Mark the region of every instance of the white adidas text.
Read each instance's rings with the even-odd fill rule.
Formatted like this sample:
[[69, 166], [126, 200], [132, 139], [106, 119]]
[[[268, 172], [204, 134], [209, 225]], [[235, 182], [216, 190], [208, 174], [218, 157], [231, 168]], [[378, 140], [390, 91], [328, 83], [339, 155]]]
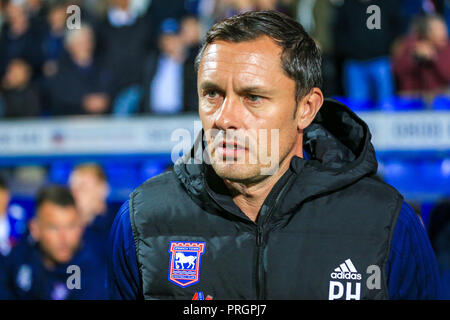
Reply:
[[[347, 259], [336, 268], [334, 270], [330, 275], [333, 280], [329, 282], [329, 300], [343, 299], [345, 295], [345, 300], [360, 300], [361, 296], [361, 284], [362, 276], [357, 270], [350, 259]], [[376, 265], [370, 265], [367, 269], [366, 273], [368, 274], [366, 285], [368, 290], [381, 289], [381, 269]], [[347, 282], [342, 282], [342, 280], [348, 280]], [[341, 280], [341, 281], [334, 281], [336, 280]]]

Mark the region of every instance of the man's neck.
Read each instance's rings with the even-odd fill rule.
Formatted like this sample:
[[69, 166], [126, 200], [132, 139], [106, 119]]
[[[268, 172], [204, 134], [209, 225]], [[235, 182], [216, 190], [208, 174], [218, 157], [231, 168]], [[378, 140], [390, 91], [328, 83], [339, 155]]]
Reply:
[[42, 262], [44, 266], [47, 270], [52, 271], [55, 269], [56, 265], [56, 263], [51, 259], [44, 256], [43, 258], [42, 256]]
[[77, 66], [81, 68], [85, 68], [91, 66], [93, 60], [91, 57], [87, 56], [82, 56], [76, 57], [78, 56], [72, 56], [74, 62]]
[[287, 156], [281, 163], [277, 171], [272, 175], [271, 175], [257, 183], [249, 184], [234, 182], [227, 180], [223, 181], [232, 194], [233, 201], [252, 221], [256, 222], [260, 210], [264, 202], [274, 186], [289, 168], [292, 157], [295, 156], [303, 157], [303, 153], [301, 149], [296, 152], [294, 152]]
[[94, 205], [93, 208], [90, 208], [91, 210], [87, 212], [82, 212], [82, 219], [85, 226], [87, 226], [91, 225], [97, 216], [105, 215], [107, 210], [107, 203], [102, 201], [97, 203], [97, 205]]

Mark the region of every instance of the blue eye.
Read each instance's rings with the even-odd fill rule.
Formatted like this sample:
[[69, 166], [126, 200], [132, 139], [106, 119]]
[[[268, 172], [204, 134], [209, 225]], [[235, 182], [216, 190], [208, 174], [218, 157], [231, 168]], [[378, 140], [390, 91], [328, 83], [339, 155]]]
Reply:
[[254, 95], [248, 95], [247, 98], [252, 102], [258, 102], [261, 98], [260, 96]]
[[218, 96], [218, 92], [213, 90], [211, 91], [206, 92], [206, 96], [209, 98], [216, 98]]

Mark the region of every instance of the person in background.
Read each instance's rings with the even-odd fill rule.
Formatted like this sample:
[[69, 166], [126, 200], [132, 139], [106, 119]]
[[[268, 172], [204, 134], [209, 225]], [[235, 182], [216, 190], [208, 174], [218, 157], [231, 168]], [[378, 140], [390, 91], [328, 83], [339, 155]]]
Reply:
[[[189, 26], [192, 22], [186, 21], [183, 33], [180, 33], [180, 26], [177, 20], [168, 17], [162, 24], [158, 44], [159, 48], [159, 52], [154, 52], [147, 58], [145, 66], [145, 84], [147, 88], [144, 98], [144, 112], [163, 114], [175, 114], [184, 111], [194, 111], [197, 107], [197, 95], [195, 71], [193, 67], [196, 53], [196, 50], [189, 50], [195, 44], [190, 29], [195, 29]], [[171, 92], [170, 96], [166, 92]]]
[[51, 6], [47, 15], [48, 28], [44, 37], [43, 43], [44, 59], [43, 72], [45, 76], [51, 76], [57, 73], [57, 63], [64, 51], [64, 37], [66, 29], [66, 12], [67, 4], [64, 2], [59, 2]]
[[8, 256], [12, 248], [17, 244], [24, 234], [26, 230], [27, 216], [25, 210], [19, 205], [10, 203], [11, 197], [10, 189], [5, 179], [0, 176], [0, 256]]
[[[152, 29], [156, 32], [153, 33], [153, 41], [156, 42], [159, 35], [163, 21], [169, 18], [172, 18], [178, 21], [182, 20], [187, 16], [194, 13], [188, 10], [190, 1], [195, 3], [196, 0], [193, 1], [189, 0], [166, 0], [162, 1], [152, 1], [145, 15], [145, 17], [150, 24]], [[213, 4], [215, 0], [205, 0]]]
[[393, 68], [398, 84], [400, 94], [408, 96], [415, 95], [424, 95], [430, 98], [436, 94], [448, 92], [450, 84], [450, 45], [447, 28], [443, 19], [438, 15], [427, 15], [417, 19], [413, 25], [412, 32], [401, 41], [394, 53], [393, 58]]
[[301, 0], [297, 2], [294, 10], [297, 21], [299, 21], [319, 46], [322, 54], [323, 91], [326, 96], [337, 96], [342, 94], [342, 90], [339, 72], [339, 57], [337, 57], [335, 47], [336, 47], [334, 34], [334, 30], [336, 17], [336, 13], [338, 6], [334, 0]]
[[1, 80], [0, 103], [0, 117], [8, 118], [31, 117], [36, 117], [40, 115], [41, 111], [41, 107], [38, 90], [36, 88], [31, 82], [32, 74], [31, 66], [24, 59], [13, 59], [8, 65], [5, 74]]
[[109, 76], [100, 62], [94, 56], [95, 37], [92, 28], [87, 25], [82, 25], [80, 29], [74, 29], [67, 32], [64, 39], [65, 48], [69, 55], [64, 55], [59, 62], [59, 70], [54, 76], [50, 78], [48, 83], [49, 97], [51, 104], [50, 110], [53, 115], [77, 115], [88, 114], [92, 115], [109, 113], [110, 109], [110, 81]]
[[276, 10], [285, 14], [292, 16], [293, 14], [292, 8], [299, 0], [199, 0], [199, 8], [202, 24], [206, 21], [206, 25], [202, 26], [207, 28], [211, 26], [210, 23], [214, 23], [237, 14], [251, 11], [264, 10]]
[[[363, 0], [355, 0], [353, 1], [343, 1], [337, 10], [336, 15], [335, 39], [337, 52], [343, 58], [343, 80], [345, 94], [349, 100], [358, 105], [370, 105], [374, 104], [382, 108], [389, 107], [395, 92], [395, 87], [390, 58], [391, 47], [394, 40], [399, 36], [400, 28], [398, 21], [400, 14], [398, 1], [376, 0], [371, 1]], [[376, 5], [381, 13], [377, 16], [373, 16], [374, 20], [370, 19], [371, 15], [366, 12], [371, 5]], [[374, 22], [375, 26], [368, 23]], [[379, 21], [378, 26], [375, 21]]]
[[293, 15], [292, 9], [293, 5], [294, 2], [298, 2], [299, 1], [287, 0], [255, 0], [257, 10], [276, 10], [292, 17]]
[[0, 273], [0, 299], [37, 300], [106, 299], [104, 284], [105, 275], [101, 266], [102, 261], [98, 258], [96, 253], [83, 245], [82, 240], [83, 229], [80, 215], [76, 209], [74, 200], [69, 190], [60, 186], [48, 186], [38, 192], [35, 216], [30, 223], [30, 237], [25, 238], [13, 249], [8, 257], [2, 261]]
[[85, 227], [84, 235], [83, 236], [85, 243], [95, 249], [102, 258], [106, 259], [106, 246], [111, 226], [118, 208], [108, 205], [107, 198], [110, 188], [104, 170], [100, 165], [92, 163], [77, 165], [71, 173], [69, 179], [69, 186], [75, 201], [76, 206], [80, 214], [82, 222]]
[[237, 14], [256, 10], [256, 4], [254, 0], [233, 0], [229, 1], [223, 0], [217, 0], [216, 5], [214, 10], [215, 22], [219, 21]]
[[181, 26], [180, 35], [182, 40], [189, 50], [193, 50], [196, 55], [199, 48], [201, 40], [200, 35], [200, 26], [198, 18], [194, 16], [187, 16], [181, 20]]
[[131, 6], [131, 0], [109, 0], [106, 17], [99, 25], [96, 36], [98, 40], [96, 50], [105, 67], [111, 74], [112, 80], [112, 112], [117, 115], [131, 113], [135, 112], [139, 109], [139, 105], [142, 101], [142, 84], [143, 78], [142, 69], [142, 65], [145, 58], [154, 47], [154, 41], [151, 24], [149, 20], [138, 14]]
[[34, 25], [41, 27], [45, 27], [45, 23], [46, 17], [48, 13], [48, 5], [49, 1], [39, 0], [26, 0], [25, 2], [30, 20], [33, 24]]
[[9, 64], [13, 59], [20, 58], [25, 60], [32, 68], [34, 79], [40, 76], [42, 61], [42, 52], [41, 48], [42, 36], [42, 28], [32, 24], [29, 18], [27, 8], [25, 1], [8, 1], [5, 7], [6, 19], [6, 23], [2, 29], [0, 36], [0, 77], [4, 74]]

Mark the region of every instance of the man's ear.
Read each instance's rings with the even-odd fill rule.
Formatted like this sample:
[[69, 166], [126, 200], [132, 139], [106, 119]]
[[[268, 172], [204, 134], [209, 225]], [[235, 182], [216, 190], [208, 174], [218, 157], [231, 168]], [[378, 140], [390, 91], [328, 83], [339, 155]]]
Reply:
[[323, 104], [324, 98], [322, 91], [318, 88], [314, 87], [309, 93], [298, 102], [297, 109], [298, 110], [296, 115], [297, 121], [297, 127], [299, 131], [303, 130], [310, 125], [313, 120]]

